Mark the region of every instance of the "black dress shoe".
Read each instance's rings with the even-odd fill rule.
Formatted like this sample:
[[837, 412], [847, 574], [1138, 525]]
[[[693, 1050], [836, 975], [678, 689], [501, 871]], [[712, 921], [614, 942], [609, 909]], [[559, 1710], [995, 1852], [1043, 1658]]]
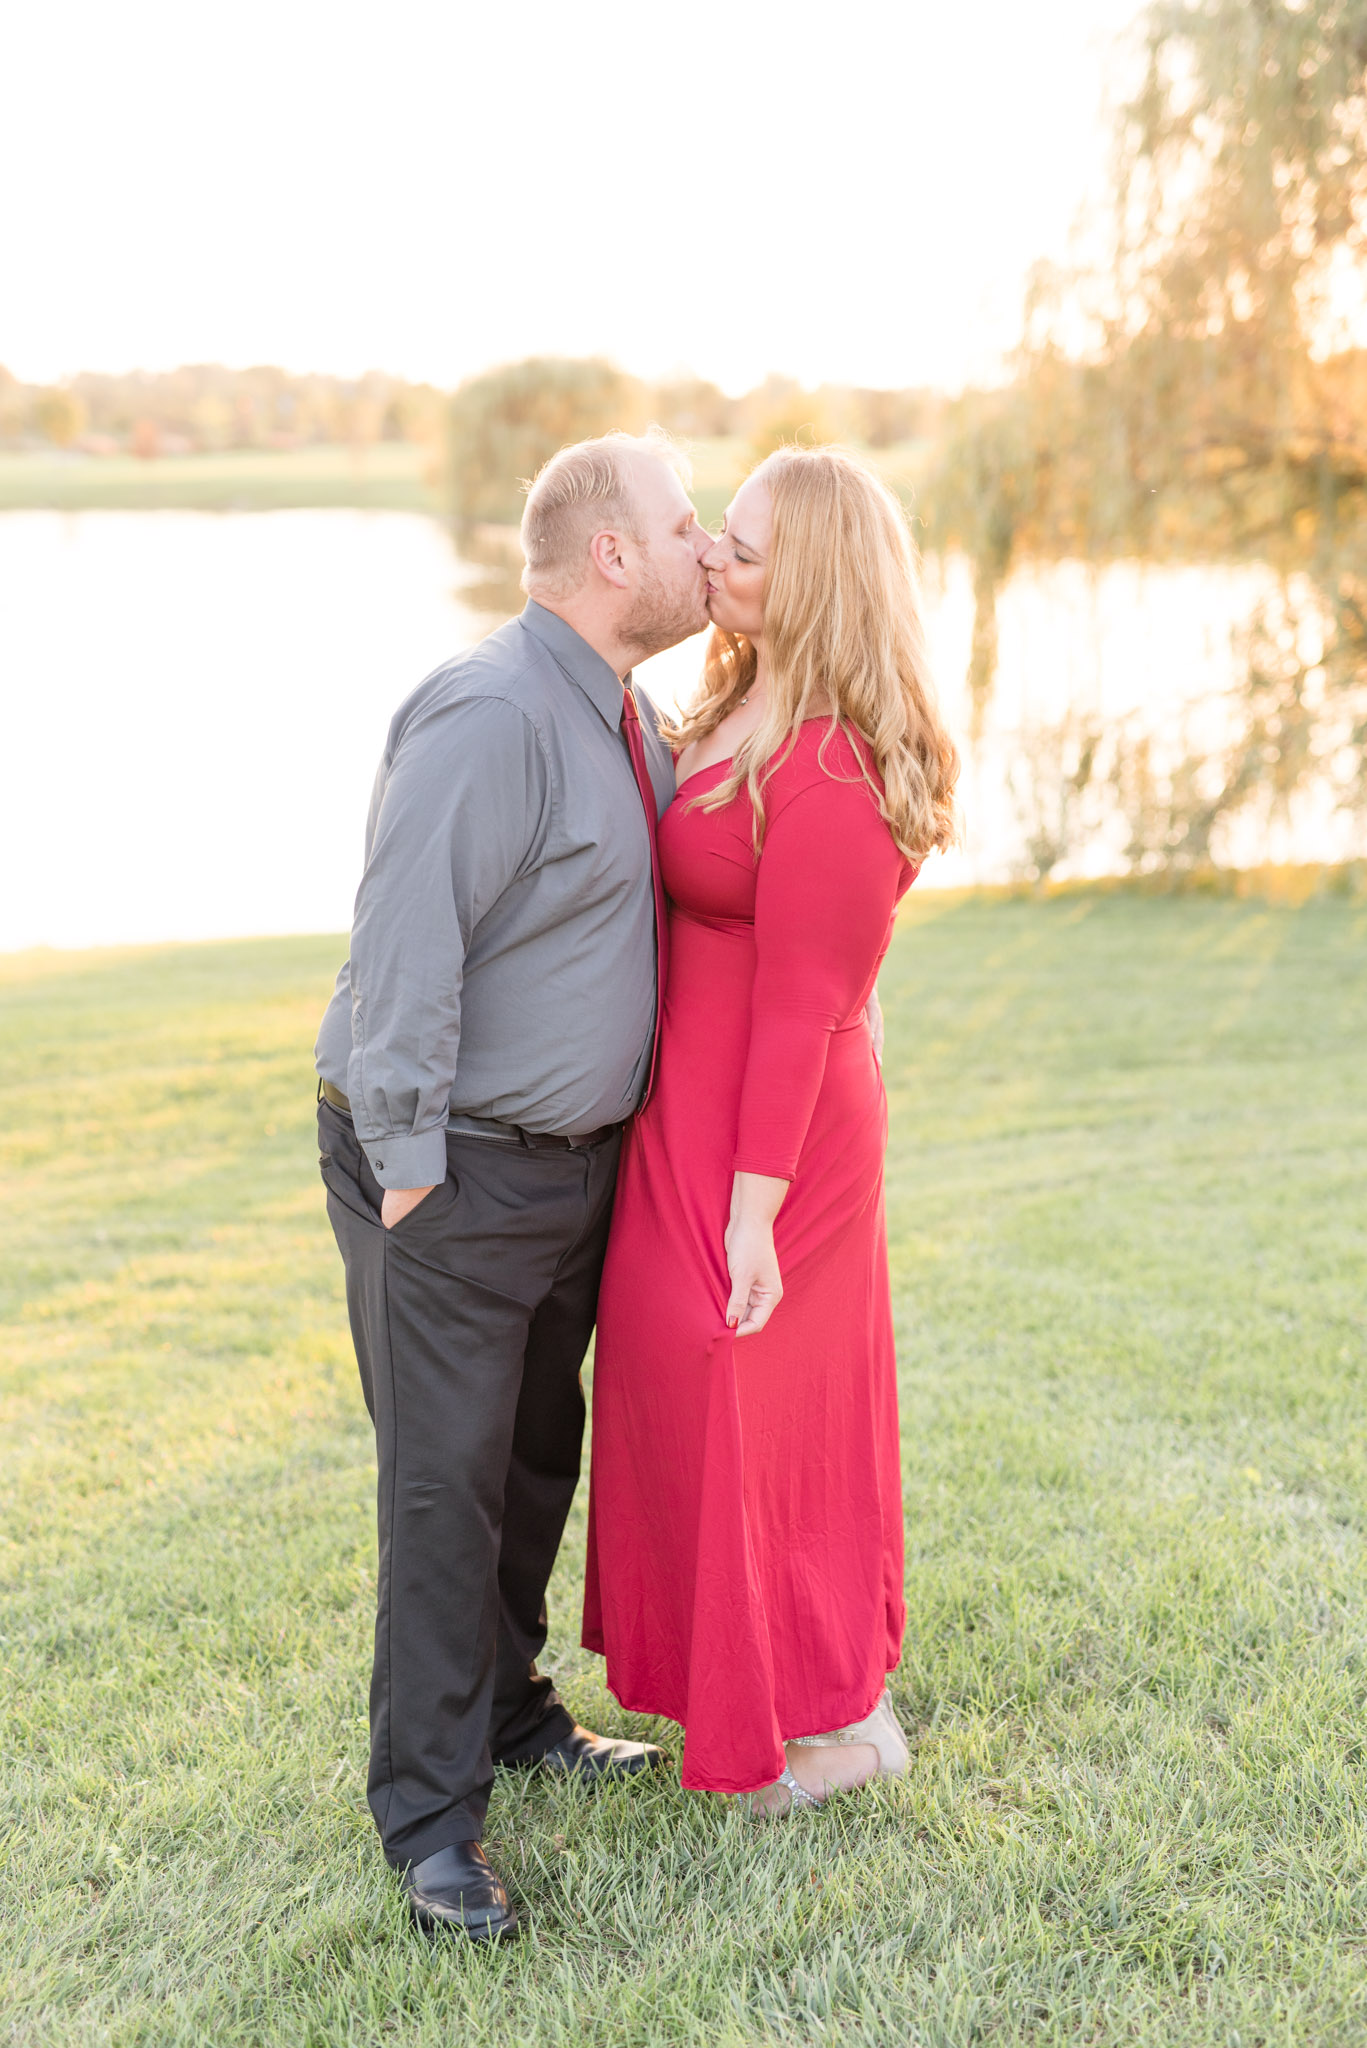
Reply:
[[601, 1737], [575, 1724], [568, 1733], [545, 1749], [531, 1754], [495, 1759], [509, 1769], [544, 1769], [560, 1775], [582, 1775], [595, 1779], [624, 1777], [665, 1765], [665, 1753], [655, 1745]]
[[474, 1941], [508, 1941], [518, 1936], [519, 1924], [505, 1888], [489, 1864], [479, 1841], [469, 1841], [445, 1847], [401, 1873], [410, 1912], [416, 1923], [427, 1932], [462, 1933]]

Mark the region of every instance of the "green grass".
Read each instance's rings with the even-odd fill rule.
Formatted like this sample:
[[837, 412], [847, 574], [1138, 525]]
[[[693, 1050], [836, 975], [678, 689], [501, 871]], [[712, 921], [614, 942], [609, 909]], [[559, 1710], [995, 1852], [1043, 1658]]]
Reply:
[[73, 457], [52, 453], [0, 454], [0, 511], [26, 509], [181, 509], [215, 511], [258, 510], [339, 506], [441, 512], [441, 495], [425, 474], [431, 457], [416, 445], [384, 442], [357, 451], [343, 446], [313, 446], [286, 452], [246, 450], [141, 460], [133, 456]]
[[[312, 446], [290, 451], [243, 450], [142, 460], [132, 456], [81, 457], [52, 452], [0, 453], [0, 512], [31, 509], [174, 509], [232, 511], [328, 507], [413, 510], [444, 517], [447, 502], [430, 451], [411, 444], [383, 442], [358, 451], [344, 446]], [[700, 439], [688, 447], [694, 468], [694, 499], [703, 523], [717, 531], [726, 506], [753, 459], [743, 438]], [[905, 495], [916, 448], [911, 444], [873, 456], [890, 482]]]
[[[0, 961], [5, 1668], [0, 2041], [30, 2044], [463, 2044], [968, 2043], [1355, 2044], [1367, 2037], [1365, 1433], [1367, 1382], [1367, 906], [1078, 892], [1048, 900], [913, 900], [884, 977], [893, 1121], [888, 1197], [903, 1379], [910, 1625], [894, 1696], [916, 1744], [909, 1778], [767, 1831], [673, 1781], [600, 1793], [500, 1781], [488, 1844], [527, 1912], [529, 1938], [506, 1956], [427, 1947], [410, 1936], [363, 1807], [364, 1697], [372, 1587], [371, 1452], [311, 1150], [310, 1040], [339, 948], [317, 939]], [[637, 1734], [575, 1642], [583, 1515], [576, 1518], [553, 1590], [552, 1666], [581, 1718]]]

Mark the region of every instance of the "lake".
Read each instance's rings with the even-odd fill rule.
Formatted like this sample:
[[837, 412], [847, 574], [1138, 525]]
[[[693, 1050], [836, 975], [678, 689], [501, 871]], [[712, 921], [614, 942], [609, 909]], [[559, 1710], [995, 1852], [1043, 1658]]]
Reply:
[[[490, 629], [509, 580], [457, 557], [442, 526], [416, 513], [314, 510], [265, 513], [19, 512], [0, 515], [0, 729], [7, 768], [0, 846], [7, 883], [0, 901], [0, 950], [345, 929], [360, 868], [365, 809], [388, 722], [396, 703], [434, 666]], [[926, 866], [926, 883], [995, 882], [1020, 872], [1029, 792], [1022, 793], [1023, 735], [1072, 709], [1103, 721], [1140, 717], [1160, 731], [1205, 714], [1233, 673], [1230, 634], [1257, 594], [1257, 572], [1112, 568], [1098, 575], [1070, 564], [1014, 579], [1001, 604], [999, 684], [982, 746], [965, 767], [965, 848]], [[962, 563], [928, 576], [927, 613], [933, 659], [950, 719], [962, 739], [971, 600]], [[1289, 824], [1232, 846], [1237, 859], [1348, 858], [1345, 824], [1310, 804]], [[701, 640], [643, 665], [639, 680], [666, 703], [685, 697], [699, 670]], [[1072, 871], [1103, 872], [1116, 864], [1115, 836], [1100, 832], [1074, 856]]]

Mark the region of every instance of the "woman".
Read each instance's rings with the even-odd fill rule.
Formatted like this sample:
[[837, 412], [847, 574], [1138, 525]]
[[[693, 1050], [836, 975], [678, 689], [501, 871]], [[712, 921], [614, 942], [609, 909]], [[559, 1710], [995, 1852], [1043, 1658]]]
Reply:
[[911, 544], [897, 503], [869, 470], [841, 450], [787, 448], [768, 458], [738, 491], [707, 563], [713, 631], [699, 703], [673, 731], [680, 794], [660, 824], [660, 858], [670, 901], [670, 960], [655, 1093], [627, 1137], [599, 1306], [584, 1644], [607, 1655], [609, 1684], [622, 1705], [684, 1724], [684, 1786], [747, 1794], [775, 1812], [906, 1765], [906, 1747], [884, 1695], [904, 1628], [899, 1440], [882, 1185], [887, 1109], [866, 1012], [896, 908], [926, 851], [950, 843], [956, 759], [929, 690]]

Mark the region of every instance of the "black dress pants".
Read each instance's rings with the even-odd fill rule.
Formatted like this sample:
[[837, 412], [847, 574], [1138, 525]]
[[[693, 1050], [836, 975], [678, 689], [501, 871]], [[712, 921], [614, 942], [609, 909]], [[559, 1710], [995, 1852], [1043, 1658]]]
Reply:
[[585, 1410], [579, 1371], [593, 1325], [620, 1147], [619, 1133], [585, 1149], [532, 1149], [448, 1131], [446, 1180], [390, 1231], [380, 1221], [381, 1191], [345, 1112], [319, 1104], [320, 1159], [329, 1214], [344, 1262], [350, 1323], [377, 1445], [379, 1554], [368, 1798], [387, 1858], [397, 1869], [482, 1833], [495, 1762], [536, 1755], [569, 1731], [571, 1719], [535, 1663], [546, 1638], [545, 1591], [578, 1478]]

